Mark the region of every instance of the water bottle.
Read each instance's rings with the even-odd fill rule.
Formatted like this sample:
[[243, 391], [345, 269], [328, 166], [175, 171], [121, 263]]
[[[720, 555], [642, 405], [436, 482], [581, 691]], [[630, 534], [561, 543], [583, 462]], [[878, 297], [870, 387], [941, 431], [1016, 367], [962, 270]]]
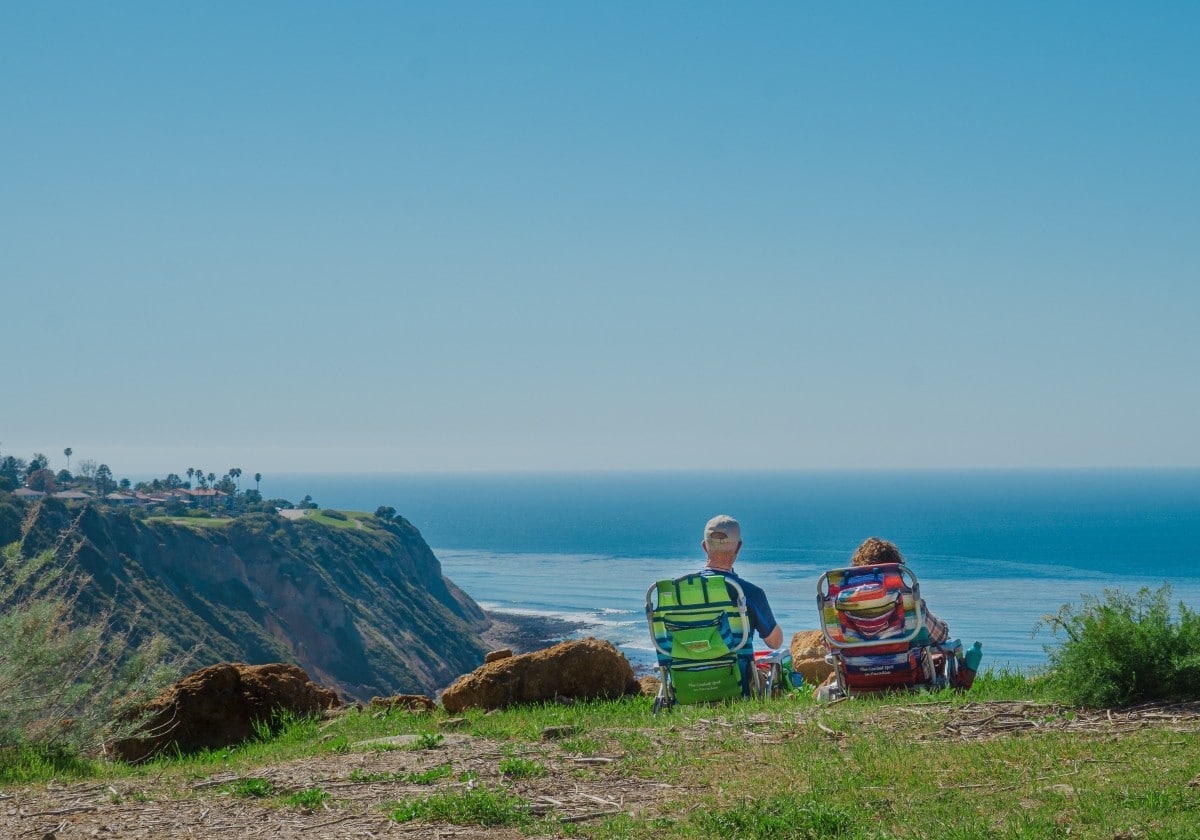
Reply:
[[982, 657], [982, 644], [977, 640], [970, 649], [965, 653], [963, 667], [960, 679], [961, 687], [965, 690], [970, 689], [972, 685]]

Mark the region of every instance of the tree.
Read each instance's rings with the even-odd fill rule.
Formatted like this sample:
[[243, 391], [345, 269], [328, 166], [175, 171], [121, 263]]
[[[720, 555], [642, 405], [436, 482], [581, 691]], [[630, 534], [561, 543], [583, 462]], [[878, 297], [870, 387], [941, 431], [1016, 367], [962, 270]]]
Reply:
[[105, 464], [100, 464], [95, 473], [95, 482], [98, 494], [102, 496], [106, 495], [114, 487], [113, 476], [109, 467]]
[[71, 474], [67, 469], [62, 469], [56, 475], [56, 481], [61, 485], [71, 484], [72, 478]]
[[229, 469], [229, 474], [235, 481], [235, 489], [240, 491], [240, 478], [243, 472], [241, 468], [234, 467]]
[[260, 492], [259, 485], [262, 477], [261, 473], [255, 472], [254, 478], [256, 485], [256, 489], [255, 487], [256, 492]]
[[187, 476], [188, 476], [189, 484], [193, 478], [195, 473], [195, 468], [189, 467], [186, 472]]
[[131, 487], [131, 483], [130, 479], [126, 478], [122, 478], [119, 483], [120, 490], [128, 491]]
[[46, 493], [54, 493], [57, 489], [55, 477], [52, 471], [46, 468], [42, 468], [31, 473], [28, 479], [27, 484], [30, 489], [37, 490]]
[[396, 508], [389, 506], [379, 506], [376, 510], [374, 515], [378, 518], [385, 520], [385, 521], [393, 519], [396, 515]]
[[67, 471], [70, 472], [70, 458], [73, 453], [73, 449], [70, 447], [66, 447], [64, 450], [64, 454], [67, 459]]
[[47, 456], [41, 453], [35, 453], [26, 468], [26, 478], [30, 477], [33, 473], [47, 468], [49, 462]]
[[23, 461], [10, 455], [3, 458], [0, 462], [0, 476], [6, 479], [15, 487], [21, 483], [21, 478], [25, 470], [25, 465]]
[[93, 481], [97, 470], [97, 462], [93, 459], [87, 458], [80, 461], [78, 465], [78, 474], [86, 480]]

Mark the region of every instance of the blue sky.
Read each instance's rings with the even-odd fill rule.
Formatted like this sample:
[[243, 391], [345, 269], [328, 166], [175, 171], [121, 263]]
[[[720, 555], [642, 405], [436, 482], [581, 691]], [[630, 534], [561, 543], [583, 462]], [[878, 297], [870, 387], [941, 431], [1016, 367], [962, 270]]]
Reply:
[[1199, 466], [1200, 162], [1200, 6], [1193, 3], [861, 3], [112, 3], [5, 3], [0, 31], [0, 304], [8, 353], [0, 410], [0, 453], [96, 458], [119, 475], [238, 467], [252, 471], [902, 468]]

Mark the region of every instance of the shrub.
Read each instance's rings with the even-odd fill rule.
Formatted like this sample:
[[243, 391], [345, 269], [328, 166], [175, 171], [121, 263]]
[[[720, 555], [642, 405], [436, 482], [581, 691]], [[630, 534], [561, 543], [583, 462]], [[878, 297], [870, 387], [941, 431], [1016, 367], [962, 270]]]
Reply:
[[1044, 617], [1037, 627], [1049, 626], [1053, 634], [1063, 633], [1066, 638], [1058, 647], [1046, 646], [1051, 671], [1049, 681], [1055, 692], [1070, 703], [1094, 708], [1117, 707], [1155, 700], [1187, 700], [1200, 696], [1200, 616], [1181, 603], [1178, 608], [1178, 621], [1173, 621], [1169, 602], [1171, 587], [1165, 584], [1155, 592], [1143, 587], [1133, 597], [1114, 589], [1106, 590], [1102, 600], [1086, 595], [1079, 606], [1065, 604], [1057, 614]]
[[29, 557], [23, 555], [23, 540], [7, 545], [0, 556], [0, 725], [0, 756], [43, 755], [60, 764], [69, 755], [95, 754], [107, 741], [129, 736], [145, 722], [136, 709], [179, 675], [179, 661], [168, 661], [165, 640], [156, 636], [136, 645], [129, 630], [117, 626], [111, 610], [86, 618], [79, 615], [77, 603], [84, 581], [69, 575], [79, 545], [73, 526], [61, 535], [56, 546]]
[[343, 521], [349, 520], [346, 514], [336, 509], [323, 509], [320, 515], [333, 519]]

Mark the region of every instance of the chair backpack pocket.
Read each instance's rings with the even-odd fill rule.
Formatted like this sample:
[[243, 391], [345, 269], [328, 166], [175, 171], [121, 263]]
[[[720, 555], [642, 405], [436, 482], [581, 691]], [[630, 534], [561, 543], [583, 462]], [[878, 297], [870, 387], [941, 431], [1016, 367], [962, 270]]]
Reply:
[[725, 699], [739, 695], [742, 689], [742, 674], [740, 664], [736, 656], [731, 655], [717, 660], [677, 665], [670, 669], [675, 695], [678, 702], [686, 704], [706, 702]]
[[687, 621], [670, 621], [666, 623], [672, 642], [671, 653], [675, 660], [711, 660], [729, 655], [732, 651], [733, 635], [727, 615], [721, 614], [707, 619]]

